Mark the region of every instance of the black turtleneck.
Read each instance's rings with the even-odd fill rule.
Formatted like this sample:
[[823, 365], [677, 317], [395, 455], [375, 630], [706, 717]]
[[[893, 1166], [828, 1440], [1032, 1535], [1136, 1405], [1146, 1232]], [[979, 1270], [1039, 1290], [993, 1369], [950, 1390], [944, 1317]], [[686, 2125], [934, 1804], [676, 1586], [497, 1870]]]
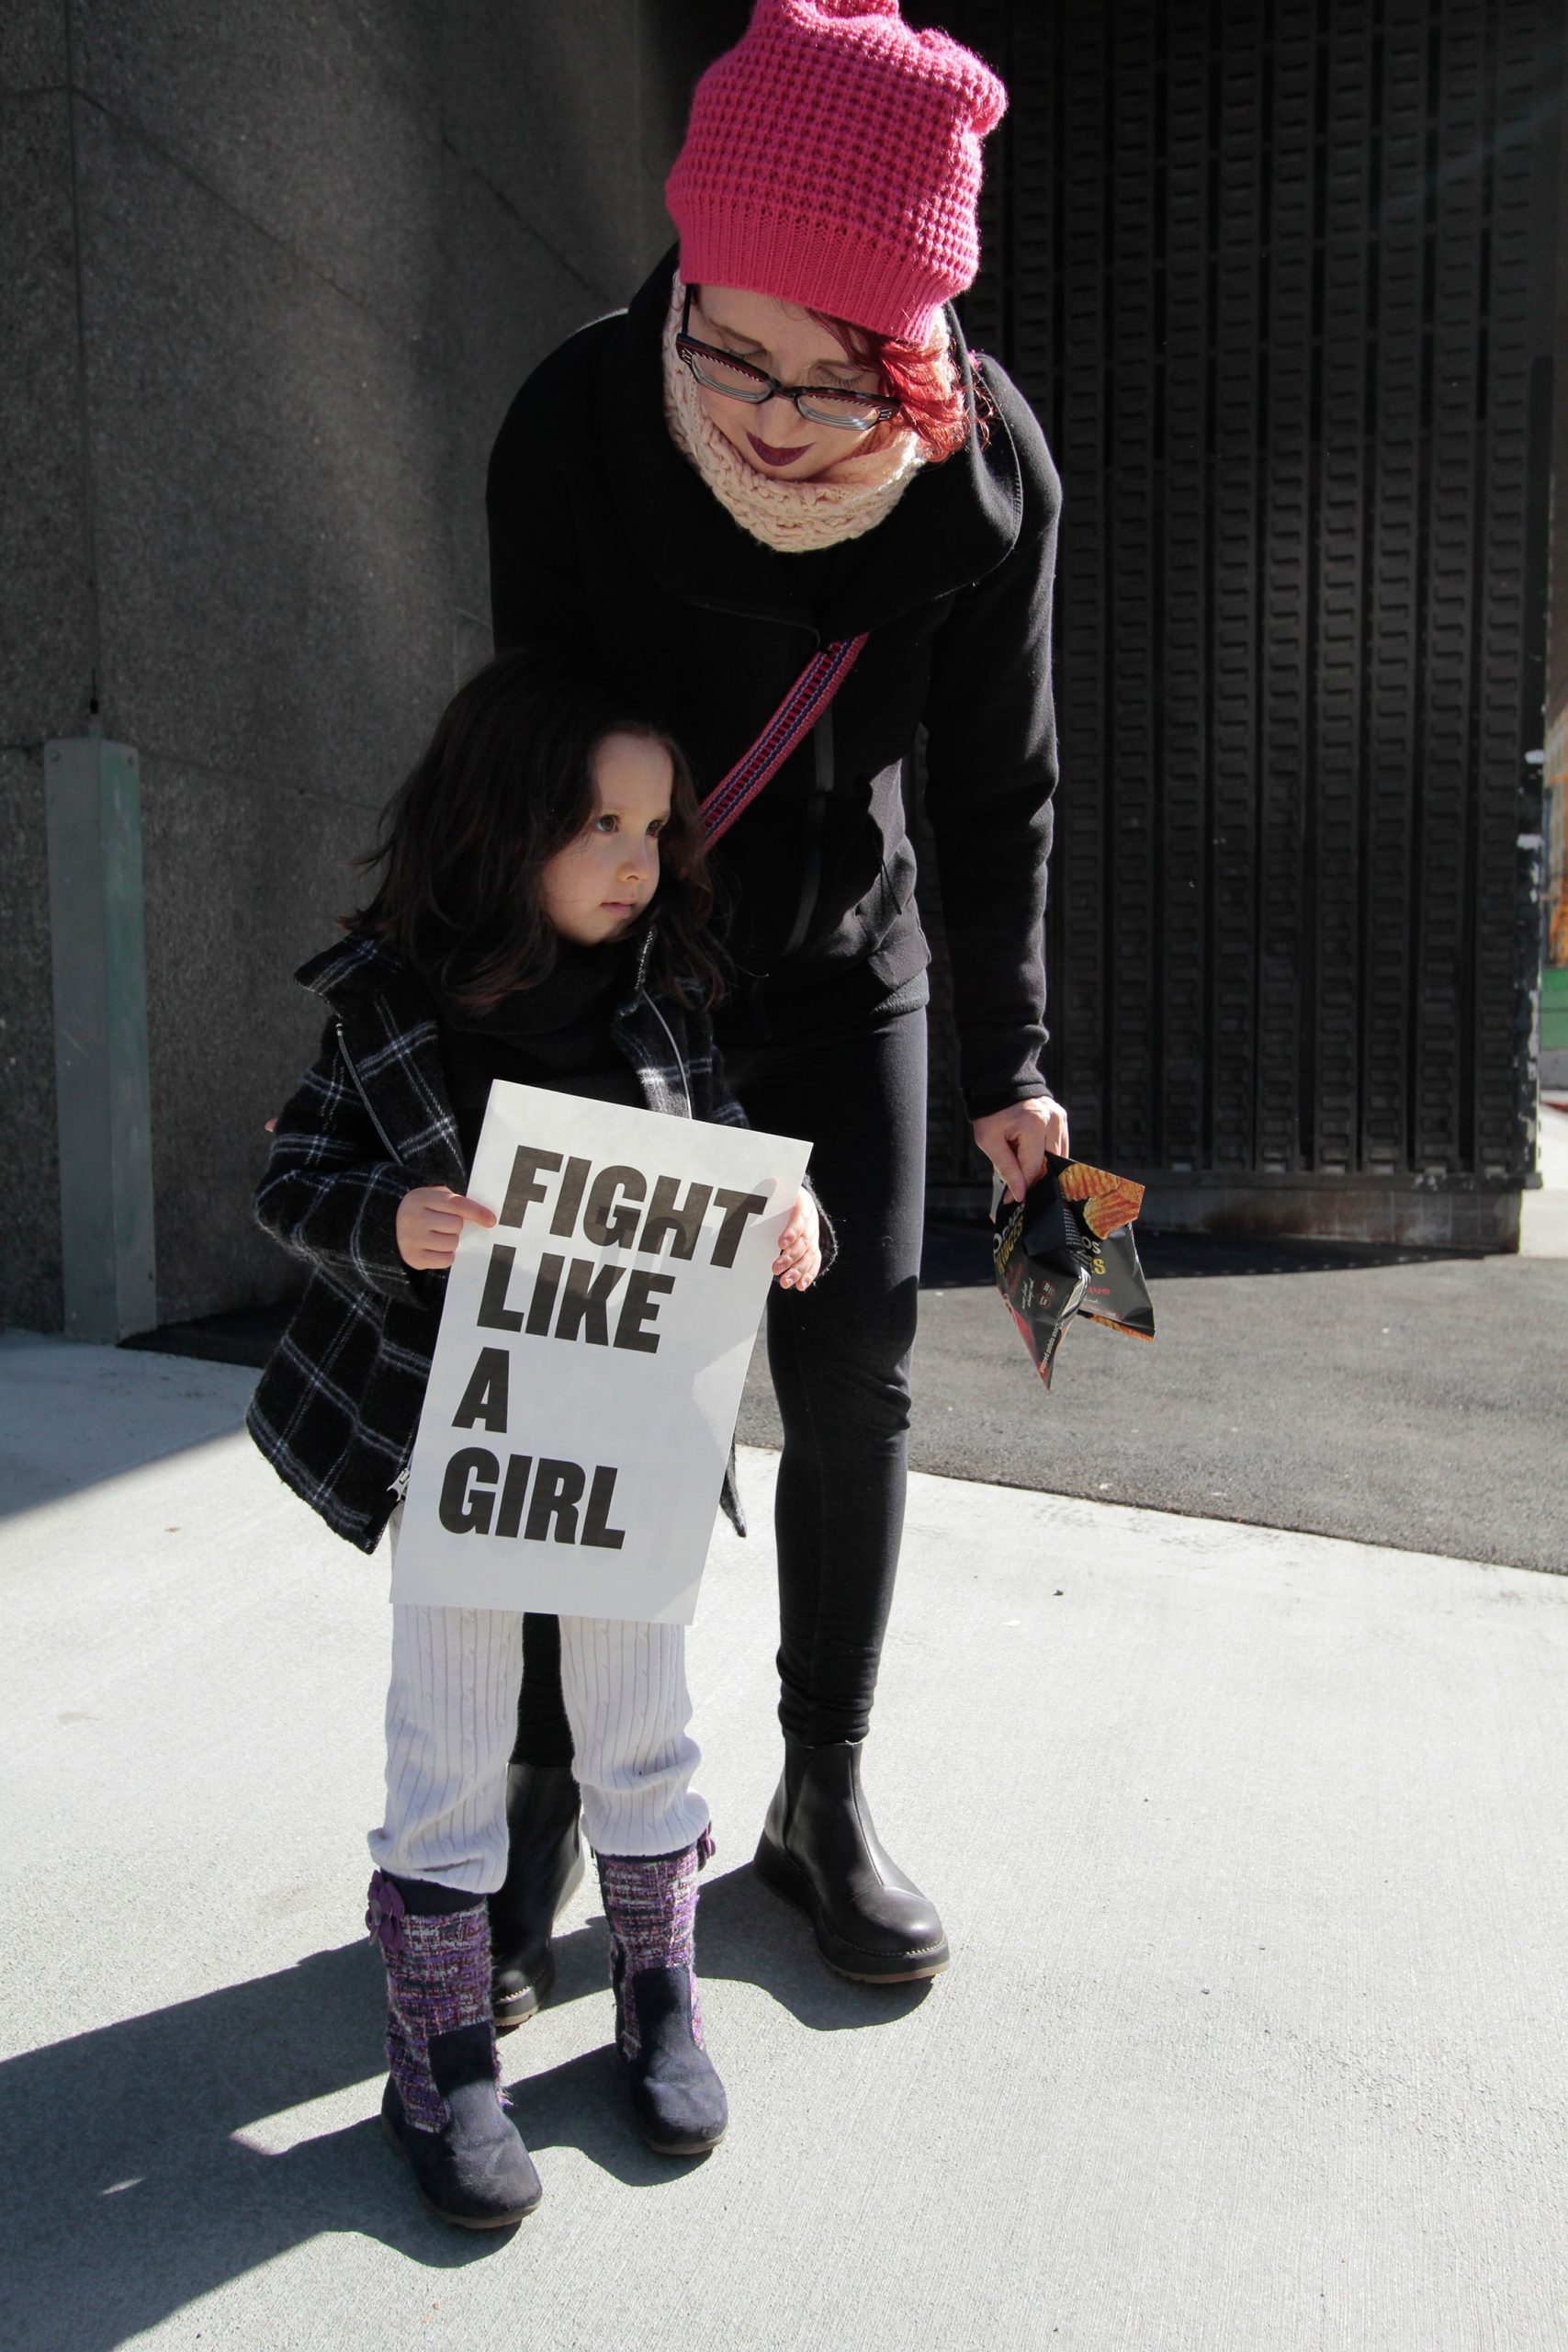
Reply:
[[513, 992], [486, 1014], [472, 1013], [437, 997], [440, 1044], [465, 1163], [471, 1167], [492, 1082], [497, 1079], [639, 1108], [645, 1101], [635, 1070], [612, 1036], [611, 1017], [633, 989], [637, 943], [621, 940], [589, 948], [561, 938], [553, 967], [540, 983]]

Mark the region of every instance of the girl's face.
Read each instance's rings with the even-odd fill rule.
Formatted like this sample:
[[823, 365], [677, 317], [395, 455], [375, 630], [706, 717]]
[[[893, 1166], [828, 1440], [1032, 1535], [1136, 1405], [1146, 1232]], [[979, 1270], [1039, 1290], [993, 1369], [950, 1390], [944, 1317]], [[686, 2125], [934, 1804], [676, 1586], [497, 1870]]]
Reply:
[[[880, 394], [885, 388], [875, 372], [857, 368], [831, 332], [802, 308], [743, 289], [705, 286], [691, 305], [691, 332], [695, 338], [728, 351], [789, 386], [820, 385]], [[699, 386], [699, 398], [708, 418], [753, 470], [779, 479], [805, 481], [859, 454], [863, 435], [804, 419], [793, 402], [779, 397], [755, 406]]]
[[651, 900], [659, 882], [659, 837], [670, 820], [673, 772], [670, 753], [660, 744], [638, 736], [617, 732], [604, 739], [593, 758], [593, 775], [597, 796], [597, 811], [581, 834], [547, 862], [539, 872], [540, 906], [558, 933], [583, 945], [599, 944], [624, 931]]

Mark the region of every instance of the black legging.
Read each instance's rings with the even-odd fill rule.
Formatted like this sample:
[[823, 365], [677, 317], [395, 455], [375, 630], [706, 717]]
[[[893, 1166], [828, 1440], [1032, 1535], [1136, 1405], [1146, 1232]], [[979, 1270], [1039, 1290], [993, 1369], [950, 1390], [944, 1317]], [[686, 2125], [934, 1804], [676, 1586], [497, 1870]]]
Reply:
[[[915, 1335], [923, 1210], [926, 1094], [926, 1012], [919, 1009], [838, 1022], [785, 1039], [725, 1047], [726, 1071], [754, 1127], [811, 1141], [810, 1179], [838, 1237], [839, 1260], [809, 1292], [770, 1291], [768, 1355], [784, 1432], [774, 1505], [780, 1597], [780, 1720], [787, 1736], [814, 1745], [865, 1736], [900, 1547], [907, 1481], [910, 1357]], [[537, 1764], [569, 1761], [571, 1747], [558, 1690], [558, 1634], [554, 1620], [529, 1615], [525, 1629], [525, 1670], [516, 1756]]]

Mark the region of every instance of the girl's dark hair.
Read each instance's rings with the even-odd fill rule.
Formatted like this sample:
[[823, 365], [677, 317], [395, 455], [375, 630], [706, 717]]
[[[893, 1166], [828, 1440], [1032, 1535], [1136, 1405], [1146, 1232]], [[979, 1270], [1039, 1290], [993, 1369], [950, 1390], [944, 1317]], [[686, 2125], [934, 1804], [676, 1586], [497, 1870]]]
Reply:
[[659, 744], [670, 754], [673, 774], [670, 822], [660, 836], [660, 876], [656, 895], [637, 927], [658, 922], [651, 973], [667, 989], [690, 981], [710, 1005], [721, 991], [721, 970], [705, 928], [714, 907], [694, 783], [686, 757], [672, 738], [635, 701], [533, 652], [510, 652], [495, 659], [460, 688], [440, 718], [430, 747], [384, 811], [376, 849], [361, 862], [380, 876], [370, 902], [344, 922], [367, 928], [449, 1001], [466, 1012], [487, 1012], [508, 994], [543, 980], [556, 961], [558, 937], [540, 906], [539, 871], [584, 831], [596, 811], [593, 756], [605, 737], [625, 732]]

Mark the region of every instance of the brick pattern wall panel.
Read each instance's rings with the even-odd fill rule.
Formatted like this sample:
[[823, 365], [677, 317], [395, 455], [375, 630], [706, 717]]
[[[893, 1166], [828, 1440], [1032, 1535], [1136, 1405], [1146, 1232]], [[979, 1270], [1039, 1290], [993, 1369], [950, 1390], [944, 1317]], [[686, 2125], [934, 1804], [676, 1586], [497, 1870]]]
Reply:
[[[1531, 611], [1542, 599], [1544, 550], [1532, 528], [1532, 401], [1539, 289], [1531, 269], [1534, 221], [1534, 159], [1528, 141], [1506, 135], [1488, 141], [1489, 300], [1485, 363], [1482, 550], [1477, 659], [1480, 676], [1476, 742], [1475, 910], [1468, 979], [1474, 1008], [1473, 1158], [1483, 1175], [1507, 1170], [1522, 1116], [1533, 1113], [1528, 1047], [1529, 1013], [1516, 985], [1519, 831], [1540, 830], [1532, 812], [1517, 819], [1522, 782], [1533, 804], [1533, 781], [1522, 773], [1521, 754], [1542, 746], [1540, 663], [1531, 660]], [[1540, 110], [1540, 60], [1551, 53], [1551, 33], [1562, 31], [1562, 11], [1522, 0], [1496, 17], [1492, 63], [1498, 126], [1522, 125]]]
[[1365, 642], [1364, 552], [1371, 474], [1367, 460], [1371, 291], [1365, 243], [1371, 193], [1373, 25], [1364, 0], [1335, 0], [1327, 19], [1324, 67], [1324, 99], [1321, 426], [1315, 530], [1316, 710], [1310, 862], [1316, 884], [1312, 912], [1316, 1020], [1310, 1095], [1309, 1164], [1327, 1173], [1348, 1173], [1357, 1167], [1360, 1061], [1359, 1026], [1359, 916], [1362, 875]]
[[1074, 777], [1074, 788], [1058, 798], [1053, 920], [1058, 1067], [1073, 1118], [1075, 1147], [1089, 1159], [1103, 1155], [1109, 1141], [1107, 1001], [1111, 846], [1105, 836], [1111, 792], [1107, 753], [1111, 697], [1108, 529], [1109, 476], [1105, 350], [1109, 307], [1104, 230], [1108, 114], [1112, 72], [1102, 12], [1081, 8], [1067, 14], [1059, 67], [1066, 110], [1061, 123], [1062, 172], [1060, 272], [1068, 332], [1062, 349], [1057, 394], [1060, 423], [1053, 437], [1059, 469], [1074, 488], [1064, 502], [1059, 556], [1055, 678], [1063, 772]]
[[1485, 0], [1448, 0], [1436, 42], [1438, 84], [1431, 150], [1431, 386], [1420, 791], [1415, 857], [1416, 891], [1413, 1159], [1422, 1173], [1448, 1173], [1462, 1166], [1466, 1062], [1463, 975], [1467, 904], [1473, 876], [1471, 806], [1474, 753], [1474, 642], [1478, 556], [1478, 419], [1483, 362], [1478, 329], [1483, 294], [1486, 110]]
[[1023, 392], [1041, 408], [1050, 401], [1056, 361], [1055, 278], [1057, 263], [1058, 208], [1056, 176], [1053, 167], [1061, 98], [1055, 41], [1050, 21], [1044, 12], [1022, 11], [1016, 24], [1010, 47], [1009, 82], [1011, 101], [1027, 122], [1049, 125], [1051, 136], [1013, 141], [1008, 158], [1007, 186], [1010, 272], [1015, 280], [1046, 289], [1046, 298], [1014, 308], [1009, 362]]
[[[987, 154], [984, 268], [965, 311], [972, 333], [1010, 365], [1040, 414], [1065, 482], [1055, 657], [1063, 763], [1048, 935], [1052, 1077], [1069, 1104], [1077, 1149], [1132, 1169], [1269, 1178], [1425, 1175], [1439, 1182], [1507, 1182], [1529, 1164], [1517, 835], [1529, 825], [1540, 695], [1561, 6], [1553, 0], [1126, 0], [1108, 10], [1057, 0], [955, 0], [942, 20], [1003, 72], [1012, 106]], [[933, 1133], [932, 1165], [957, 1171], [961, 1156]]]
[[1158, 1162], [1174, 1170], [1192, 1171], [1205, 1164], [1209, 857], [1209, 702], [1206, 691], [1207, 599], [1212, 522], [1208, 415], [1210, 376], [1209, 205], [1213, 130], [1210, 59], [1200, 35], [1208, 9], [1189, 0], [1167, 18], [1164, 63], [1166, 104], [1161, 342], [1163, 352], [1163, 464], [1157, 525], [1164, 537], [1158, 573], [1160, 764], [1158, 777], [1158, 837], [1162, 888], [1159, 965]]
[[1425, 295], [1427, 241], [1424, 205], [1428, 115], [1428, 0], [1386, 0], [1377, 61], [1382, 96], [1371, 214], [1379, 230], [1371, 364], [1374, 427], [1366, 458], [1371, 470], [1369, 586], [1362, 662], [1367, 703], [1365, 842], [1367, 847], [1361, 978], [1363, 1042], [1362, 1166], [1370, 1173], [1393, 1173], [1408, 1167], [1410, 1142], [1408, 1058], [1412, 1012], [1413, 827], [1416, 797], [1422, 590], [1424, 434], [1428, 404]]
[[1214, 293], [1212, 432], [1214, 445], [1210, 643], [1212, 849], [1210, 1041], [1210, 1166], [1226, 1172], [1248, 1171], [1257, 1164], [1257, 989], [1259, 628], [1259, 397], [1265, 321], [1258, 239], [1265, 184], [1263, 0], [1228, 0], [1219, 12], [1218, 147], [1222, 160], [1212, 239]]
[[1148, 527], [1156, 481], [1156, 373], [1155, 181], [1156, 85], [1154, 0], [1124, 0], [1113, 15], [1111, 64], [1114, 92], [1110, 233], [1116, 295], [1108, 323], [1111, 453], [1108, 529], [1118, 556], [1111, 572], [1108, 613], [1112, 662], [1110, 697], [1115, 715], [1115, 758], [1110, 765], [1110, 830], [1115, 840], [1114, 953], [1108, 976], [1110, 1023], [1105, 1045], [1109, 1123], [1122, 1157], [1145, 1164], [1154, 1159], [1157, 1012], [1155, 979], [1157, 898], [1156, 810], [1157, 794], [1155, 546]]
[[1265, 220], [1269, 261], [1260, 400], [1268, 456], [1264, 474], [1259, 683], [1261, 715], [1258, 790], [1258, 1035], [1257, 1152], [1263, 1170], [1287, 1173], [1303, 1166], [1302, 1061], [1304, 1001], [1309, 988], [1307, 903], [1303, 889], [1314, 740], [1309, 673], [1316, 616], [1311, 587], [1311, 552], [1316, 527], [1314, 454], [1316, 141], [1320, 57], [1316, 0], [1278, 0], [1270, 68]]

